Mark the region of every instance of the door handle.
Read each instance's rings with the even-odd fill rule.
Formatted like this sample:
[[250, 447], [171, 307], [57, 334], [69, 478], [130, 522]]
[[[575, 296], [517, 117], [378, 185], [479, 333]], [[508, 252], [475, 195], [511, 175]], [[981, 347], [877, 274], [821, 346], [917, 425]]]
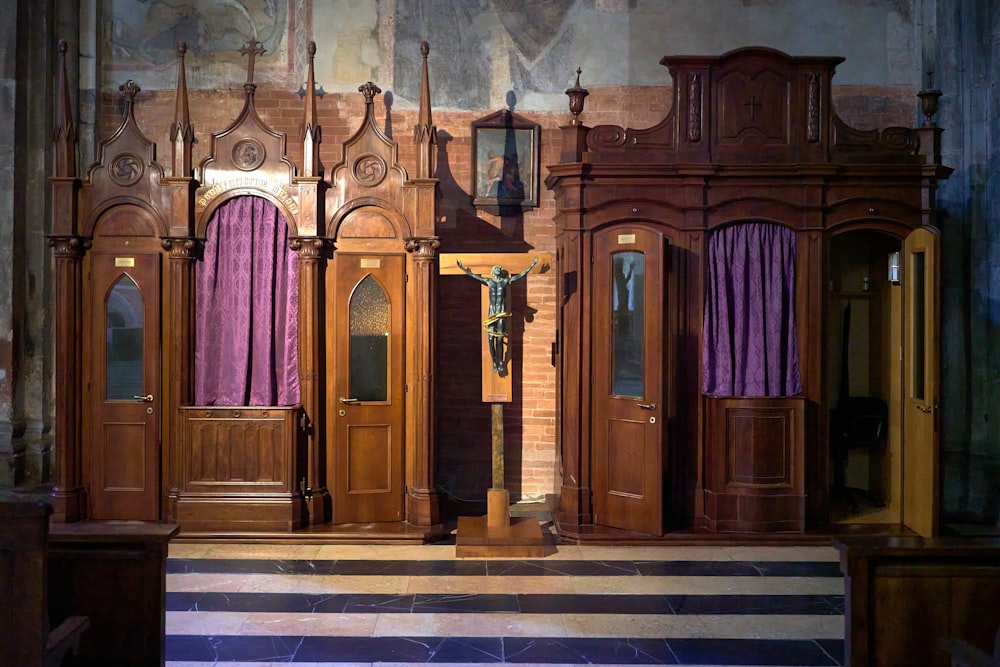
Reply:
[[932, 408], [927, 406], [917, 405], [916, 404], [916, 408], [923, 413], [928, 414], [932, 412]]
[[349, 405], [358, 404], [359, 400], [355, 398], [350, 398], [340, 397], [339, 400], [342, 404]]
[[656, 406], [657, 407], [655, 403], [637, 403], [636, 405], [641, 408], [647, 410], [656, 410]]
[[138, 395], [134, 395], [133, 398], [135, 400], [146, 403], [150, 403], [154, 400], [152, 394], [148, 394], [144, 396]]

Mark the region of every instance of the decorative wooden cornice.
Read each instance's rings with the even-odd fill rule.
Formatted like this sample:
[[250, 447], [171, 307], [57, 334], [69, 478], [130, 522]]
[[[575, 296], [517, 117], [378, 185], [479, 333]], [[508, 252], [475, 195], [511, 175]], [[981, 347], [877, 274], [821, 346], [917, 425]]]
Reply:
[[69, 46], [65, 40], [60, 40], [58, 48], [60, 60], [56, 110], [56, 124], [54, 130], [53, 139], [55, 146], [55, 177], [76, 177], [76, 166], [75, 143], [77, 138], [73, 116], [73, 111], [70, 98], [66, 64], [66, 54]]
[[304, 119], [301, 130], [301, 138], [303, 142], [303, 161], [302, 176], [307, 178], [319, 176], [320, 170], [319, 144], [321, 143], [321, 128], [318, 121], [314, 67], [314, 60], [316, 52], [316, 45], [315, 41], [310, 41], [308, 47], [308, 72], [305, 90], [305, 102]]
[[191, 177], [192, 171], [192, 159], [193, 129], [190, 119], [185, 67], [186, 42], [180, 41], [177, 46], [178, 60], [178, 69], [175, 114], [175, 118], [170, 131], [170, 137], [172, 144], [172, 173], [175, 178]]
[[414, 142], [420, 145], [416, 178], [421, 179], [431, 178], [434, 170], [434, 149], [436, 145], [436, 128], [433, 124], [431, 107], [428, 63], [429, 45], [427, 41], [421, 42], [422, 66], [419, 115], [414, 134]]

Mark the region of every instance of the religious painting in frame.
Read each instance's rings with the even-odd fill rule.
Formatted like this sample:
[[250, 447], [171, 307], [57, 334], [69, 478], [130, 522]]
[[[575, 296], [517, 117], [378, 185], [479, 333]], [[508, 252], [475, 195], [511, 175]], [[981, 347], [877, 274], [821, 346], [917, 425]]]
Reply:
[[478, 120], [472, 122], [473, 180], [473, 206], [495, 213], [512, 213], [538, 207], [539, 169], [539, 126], [505, 109]]

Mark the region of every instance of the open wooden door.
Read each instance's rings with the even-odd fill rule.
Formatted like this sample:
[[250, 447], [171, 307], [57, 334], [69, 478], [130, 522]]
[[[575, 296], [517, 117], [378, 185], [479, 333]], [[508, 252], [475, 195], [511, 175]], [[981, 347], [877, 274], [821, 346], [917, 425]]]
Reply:
[[389, 522], [402, 520], [404, 503], [403, 454], [404, 430], [404, 257], [400, 255], [338, 253], [334, 262], [333, 307], [327, 318], [334, 347], [328, 350], [328, 358], [333, 360], [329, 418], [333, 423], [333, 480], [331, 487], [334, 523]]
[[663, 235], [637, 226], [619, 226], [597, 233], [594, 242], [593, 325], [593, 482], [595, 523], [655, 535], [661, 534], [663, 526], [663, 499], [664, 404], [667, 399], [664, 388], [666, 352], [664, 322], [665, 249], [666, 240]]
[[934, 536], [938, 529], [939, 485], [939, 323], [938, 318], [939, 272], [938, 258], [939, 236], [937, 230], [921, 227], [910, 233], [904, 242], [904, 363], [902, 475], [903, 483], [902, 523], [922, 536]]
[[155, 520], [159, 518], [159, 449], [160, 253], [128, 251], [113, 253], [95, 250], [90, 257], [89, 351], [90, 379], [89, 516], [94, 519], [113, 520]]

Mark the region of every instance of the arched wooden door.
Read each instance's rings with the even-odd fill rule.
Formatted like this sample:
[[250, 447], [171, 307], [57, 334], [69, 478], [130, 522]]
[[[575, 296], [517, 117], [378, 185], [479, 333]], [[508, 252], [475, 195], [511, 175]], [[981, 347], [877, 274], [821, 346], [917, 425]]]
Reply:
[[160, 320], [160, 253], [155, 250], [141, 250], [126, 247], [112, 248], [98, 240], [88, 258], [86, 314], [85, 362], [90, 370], [85, 374], [89, 381], [86, 403], [89, 422], [86, 468], [89, 478], [88, 514], [91, 518], [107, 520], [155, 520], [159, 518]]
[[662, 533], [665, 430], [666, 376], [667, 347], [665, 283], [666, 237], [640, 226], [616, 226], [595, 234], [593, 252], [592, 331], [592, 422], [594, 523], [655, 535]]
[[402, 521], [404, 514], [404, 443], [405, 255], [337, 251], [327, 278], [327, 420], [330, 436], [329, 453], [331, 466], [329, 480], [333, 523], [384, 522]]

